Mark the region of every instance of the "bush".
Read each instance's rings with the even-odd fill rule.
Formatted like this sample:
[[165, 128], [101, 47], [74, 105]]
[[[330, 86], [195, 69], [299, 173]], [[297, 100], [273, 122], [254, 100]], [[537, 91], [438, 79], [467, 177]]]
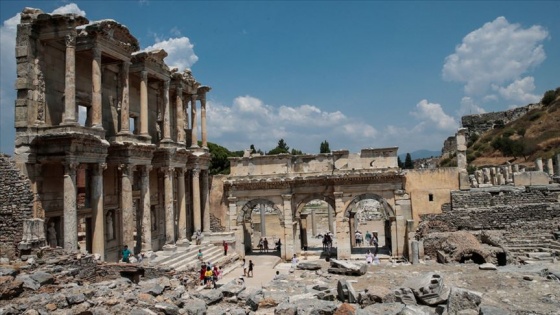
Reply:
[[533, 113], [529, 118], [530, 121], [534, 121], [538, 119], [542, 116], [542, 112], [535, 112], [537, 113]]
[[525, 128], [521, 128], [516, 131], [517, 135], [522, 136], [520, 137], [524, 137], [525, 133], [526, 133], [526, 129]]
[[507, 138], [511, 136], [515, 133], [513, 129], [508, 129], [504, 131], [502, 135], [502, 136]]
[[553, 102], [555, 99], [557, 95], [556, 95], [557, 93], [553, 90], [549, 90], [545, 92], [543, 98], [541, 99], [541, 103], [545, 106], [546, 106]]

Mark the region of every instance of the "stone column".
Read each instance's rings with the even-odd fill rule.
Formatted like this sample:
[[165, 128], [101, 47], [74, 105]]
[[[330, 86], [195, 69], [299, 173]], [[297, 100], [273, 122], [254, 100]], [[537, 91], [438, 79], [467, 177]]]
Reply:
[[93, 226], [92, 249], [92, 253], [101, 255], [101, 260], [105, 260], [105, 233], [104, 212], [103, 201], [104, 203], [103, 194], [103, 172], [106, 167], [106, 164], [93, 164], [92, 185], [92, 220]]
[[101, 61], [102, 53], [100, 48], [96, 46], [92, 50], [93, 55], [92, 64], [92, 127], [97, 128], [103, 128], [102, 123], [102, 84]]
[[[312, 234], [314, 238], [317, 234], [317, 226], [315, 210], [311, 210], [311, 214], [312, 230]], [[330, 207], [329, 205], [328, 207]]]
[[177, 142], [181, 144], [184, 144], [185, 140], [185, 128], [184, 124], [185, 120], [183, 116], [184, 115], [183, 104], [183, 91], [182, 87], [177, 87], [176, 92], [176, 126], [177, 138]]
[[266, 225], [265, 210], [265, 206], [264, 204], [260, 204], [260, 211], [261, 229], [261, 237], [265, 237], [266, 235]]
[[537, 158], [535, 161], [535, 166], [537, 171], [541, 171], [541, 172], [543, 171], [543, 167], [542, 158]]
[[170, 126], [171, 115], [170, 110], [170, 99], [169, 94], [170, 80], [166, 79], [164, 82], [163, 101], [164, 99], [164, 110], [163, 125], [164, 123], [163, 130], [163, 137], [162, 142], [171, 142], [170, 131], [171, 131]]
[[513, 167], [513, 172], [515, 173], [519, 172], [519, 164], [514, 164]]
[[185, 182], [184, 169], [180, 168], [181, 169], [177, 169], [177, 188], [178, 208], [179, 206], [178, 213], [179, 211], [178, 227], [179, 239], [184, 240], [187, 238], [187, 226], [186, 209], [185, 186]]
[[466, 151], [467, 151], [466, 138], [467, 129], [465, 128], [459, 128], [459, 129], [456, 135], [457, 155], [457, 167], [460, 172], [462, 171], [466, 171], [467, 164]]
[[283, 244], [281, 250], [282, 250], [281, 257], [286, 260], [290, 260], [295, 252], [294, 243], [294, 226], [292, 209], [291, 204], [292, 196], [293, 195], [289, 194], [282, 195], [283, 202], [284, 228], [284, 239]]
[[141, 185], [141, 204], [142, 210], [142, 247], [141, 247], [143, 251], [152, 251], [152, 234], [151, 236], [152, 227], [155, 222], [152, 222], [151, 211], [150, 186], [150, 179], [149, 174], [152, 168], [153, 167], [149, 165], [145, 165], [142, 172]]
[[140, 135], [144, 137], [149, 137], [148, 126], [148, 90], [147, 86], [148, 82], [148, 71], [142, 69], [141, 73], [140, 94]]
[[206, 118], [206, 93], [201, 94], [201, 121], [202, 143], [202, 147], [206, 148], [208, 147], [207, 143], [207, 139]]
[[192, 170], [192, 182], [193, 216], [193, 223], [195, 232], [198, 231], [202, 231], [200, 196], [200, 169], [196, 168]]
[[[235, 197], [228, 197], [228, 211], [229, 209], [228, 216], [228, 225], [229, 231], [231, 231], [235, 228], [237, 228], [237, 208], [236, 204], [237, 198]], [[239, 245], [242, 247], [244, 246]]]
[[76, 200], [77, 196], [76, 185], [76, 172], [79, 164], [74, 162], [66, 162], [64, 165], [64, 187], [63, 196], [64, 202], [63, 207], [64, 215], [63, 213], [64, 237], [64, 249], [68, 251], [73, 251], [77, 250], [78, 241], [77, 224], [77, 207]]
[[66, 35], [65, 39], [66, 43], [65, 58], [65, 78], [64, 101], [64, 110], [63, 125], [77, 125], [76, 110], [77, 112], [75, 96], [76, 94], [75, 81], [76, 77], [75, 70], [75, 55], [76, 35], [77, 34], [74, 33]]
[[547, 159], [547, 172], [550, 176], [554, 176], [553, 161], [553, 159], [551, 158], [549, 159]]
[[333, 212], [334, 210], [329, 204], [327, 208], [328, 214], [328, 228], [331, 233], [335, 234], [335, 227], [333, 223]]
[[175, 245], [175, 219], [173, 203], [173, 186], [174, 168], [170, 167], [166, 167], [162, 169], [164, 174], [164, 196], [165, 218], [165, 223], [166, 245]]
[[306, 214], [302, 214], [300, 215], [301, 221], [301, 232], [302, 246], [308, 246], [307, 228], [308, 224], [308, 219], [307, 221], [308, 215]]
[[203, 171], [202, 186], [203, 184], [202, 190], [203, 192], [202, 197], [204, 202], [203, 223], [203, 231], [206, 232], [211, 232], [211, 226], [210, 207], [210, 203], [209, 174], [209, 170]]
[[343, 197], [343, 192], [334, 192], [335, 201], [336, 217], [336, 231], [335, 235], [336, 245], [334, 244], [332, 245], [337, 247], [337, 255], [338, 259], [349, 259], [351, 255], [351, 241], [352, 235], [350, 235], [350, 225], [349, 218], [345, 216], [345, 213]]
[[198, 139], [197, 141], [198, 128], [196, 114], [196, 105], [197, 95], [191, 95], [191, 140], [192, 142], [191, 147], [198, 147]]
[[121, 71], [121, 83], [122, 87], [121, 106], [121, 111], [120, 116], [121, 122], [121, 126], [119, 134], [130, 134], [129, 117], [130, 119], [129, 108], [129, 67], [131, 63], [128, 61], [123, 61]]
[[121, 173], [121, 183], [120, 202], [122, 218], [122, 239], [122, 245], [128, 245], [130, 249], [135, 248], [134, 235], [135, 226], [133, 208], [132, 187], [133, 173], [136, 166], [129, 164], [122, 164], [118, 166]]
[[560, 176], [560, 154], [558, 154], [555, 156], [556, 162], [556, 169], [555, 174], [556, 176]]

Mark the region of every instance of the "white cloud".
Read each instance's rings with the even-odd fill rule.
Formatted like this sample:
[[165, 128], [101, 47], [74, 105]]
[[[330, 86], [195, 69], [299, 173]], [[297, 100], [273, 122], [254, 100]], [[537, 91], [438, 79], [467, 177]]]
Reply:
[[72, 13], [86, 17], [86, 12], [80, 9], [77, 4], [74, 3], [70, 3], [66, 5], [53, 10], [51, 14], [67, 14]]
[[170, 68], [177, 67], [181, 71], [187, 68], [191, 68], [193, 64], [198, 61], [198, 56], [195, 54], [193, 49], [194, 45], [190, 42], [190, 38], [186, 37], [168, 38], [170, 39], [165, 40], [156, 37], [156, 41], [155, 44], [143, 49], [147, 51], [155, 49], [164, 49], [168, 54], [165, 60], [170, 67]]
[[443, 110], [440, 104], [435, 103], [431, 103], [424, 99], [419, 102], [416, 106], [416, 110], [410, 113], [412, 115], [421, 121], [421, 123], [430, 124], [428, 125], [434, 126], [438, 129], [443, 130], [453, 130], [457, 129], [458, 125], [454, 118], [446, 114]]
[[471, 96], [483, 96], [490, 88], [492, 84], [501, 85], [517, 79], [524, 73], [542, 63], [546, 57], [542, 43], [548, 36], [547, 30], [537, 24], [526, 29], [518, 24], [509, 23], [504, 17], [498, 17], [494, 21], [486, 23], [480, 28], [465, 36], [461, 44], [457, 46], [454, 53], [446, 57], [442, 73], [445, 80], [465, 83], [465, 94]]
[[475, 114], [481, 114], [486, 112], [483, 108], [478, 105], [473, 98], [466, 96], [461, 99], [461, 104], [460, 108], [458, 112], [459, 116]]
[[520, 79], [516, 80], [510, 84], [506, 87], [502, 87], [495, 85], [493, 87], [504, 99], [516, 102], [519, 105], [524, 105], [530, 103], [535, 103], [540, 100], [540, 96], [531, 93], [535, 91], [534, 78], [530, 76]]
[[322, 111], [319, 107], [311, 105], [289, 106], [285, 105], [278, 107], [268, 105], [258, 98], [247, 95], [234, 98], [232, 106], [226, 106], [214, 101], [209, 101], [207, 105], [208, 125], [213, 127], [208, 130], [210, 139], [233, 150], [247, 149], [251, 143], [266, 151], [275, 147], [279, 139], [283, 138], [290, 147], [310, 153], [318, 153], [320, 142], [326, 139], [331, 143], [331, 149], [336, 148], [335, 143], [342, 143], [346, 145], [347, 139], [356, 139], [361, 144], [353, 143], [353, 149], [358, 149], [366, 146], [370, 147], [378, 134], [377, 130], [372, 126], [357, 119], [350, 118], [339, 111], [331, 112]]

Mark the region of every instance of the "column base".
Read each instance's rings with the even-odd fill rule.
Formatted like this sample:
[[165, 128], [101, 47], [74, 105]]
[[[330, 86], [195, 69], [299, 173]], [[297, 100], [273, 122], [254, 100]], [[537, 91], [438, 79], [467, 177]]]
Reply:
[[168, 252], [175, 252], [177, 250], [177, 246], [171, 244], [167, 244], [162, 247], [162, 249], [163, 251]]
[[131, 130], [122, 130], [118, 132], [117, 135], [123, 136], [127, 135], [131, 135], [133, 134], [129, 131]]
[[79, 123], [77, 121], [73, 120], [65, 120], [59, 125], [62, 126], [79, 126]]
[[181, 239], [176, 242], [176, 246], [178, 247], [185, 248], [190, 246], [191, 244], [191, 243], [188, 239], [184, 238], [186, 239]]

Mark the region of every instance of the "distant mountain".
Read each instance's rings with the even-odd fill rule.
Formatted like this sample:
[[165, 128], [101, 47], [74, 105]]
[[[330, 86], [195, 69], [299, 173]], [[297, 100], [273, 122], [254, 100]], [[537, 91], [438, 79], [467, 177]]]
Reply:
[[[437, 157], [441, 156], [441, 151], [420, 150], [415, 151], [410, 153], [412, 160], [420, 159], [424, 158]], [[400, 159], [404, 162], [406, 157], [407, 152], [398, 155]]]

